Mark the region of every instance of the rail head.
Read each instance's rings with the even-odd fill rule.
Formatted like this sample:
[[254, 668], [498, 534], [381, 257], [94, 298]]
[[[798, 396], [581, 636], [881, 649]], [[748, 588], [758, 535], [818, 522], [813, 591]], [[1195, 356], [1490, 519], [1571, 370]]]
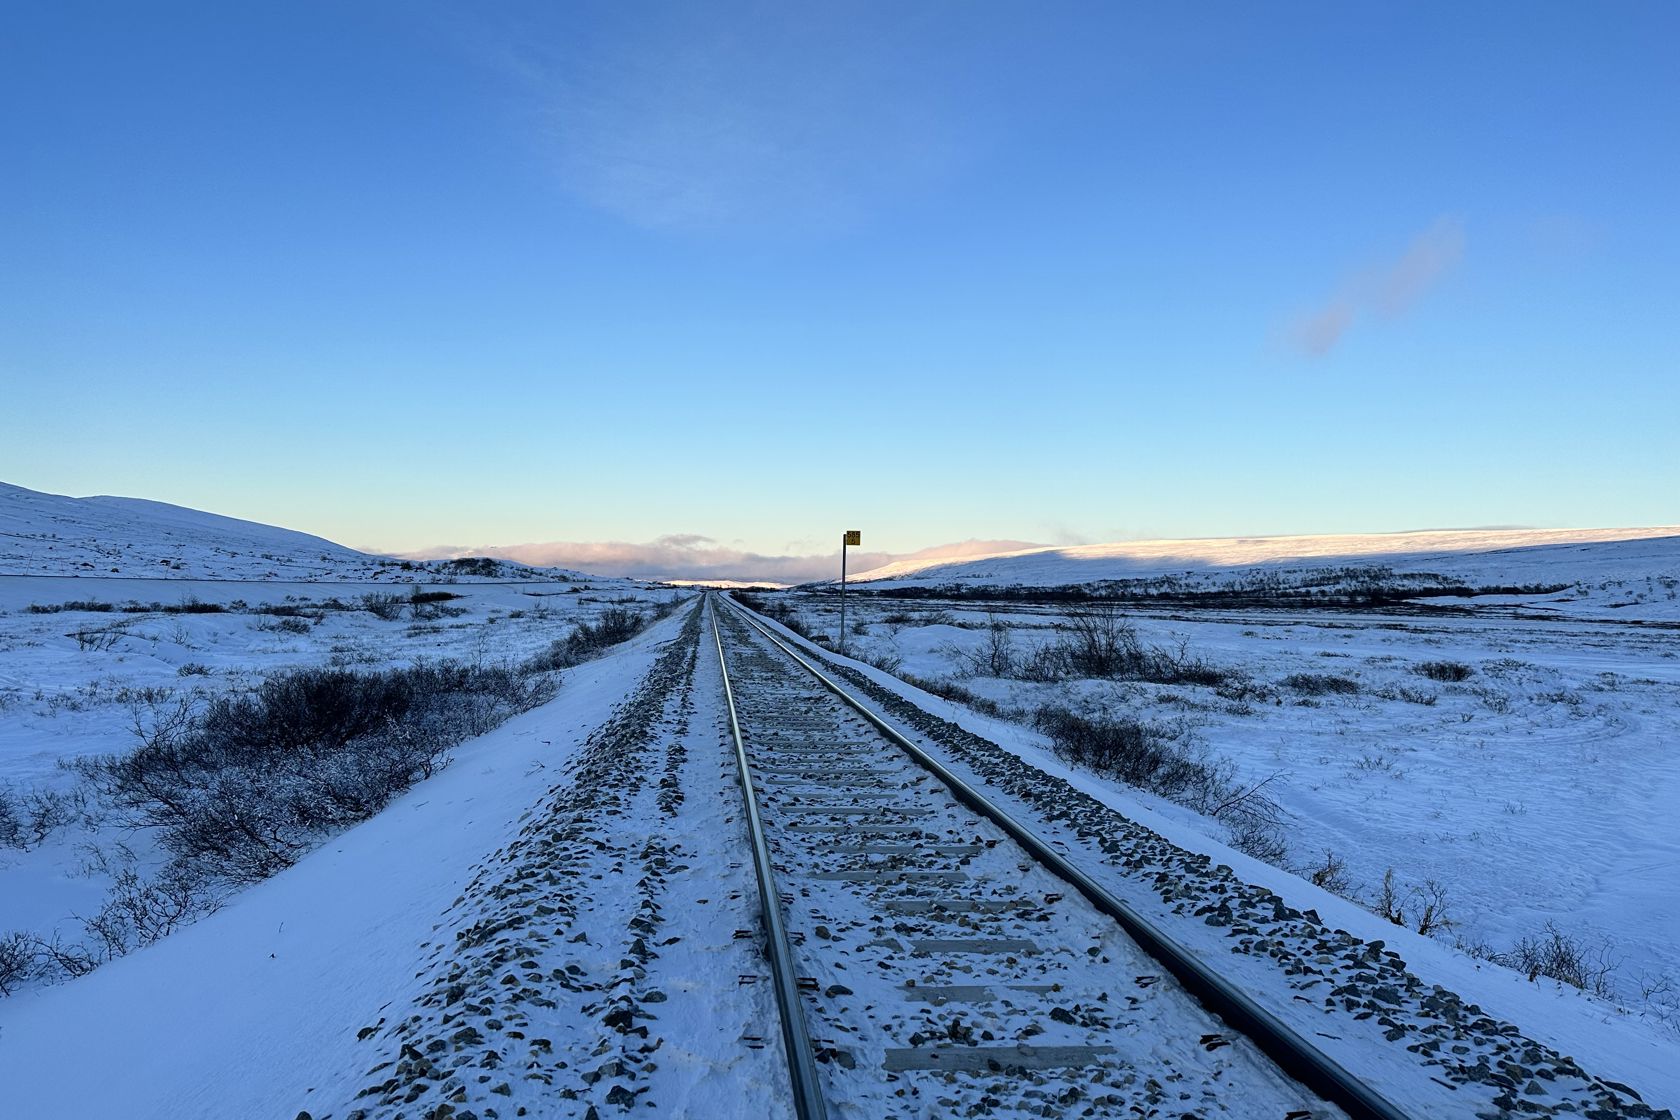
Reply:
[[960, 802], [991, 820], [1039, 861], [1115, 921], [1156, 961], [1169, 971], [1202, 1005], [1245, 1035], [1290, 1076], [1356, 1120], [1415, 1120], [1214, 970], [1193, 953], [1050, 846], [1016, 818], [950, 770], [793, 648], [743, 605], [722, 597], [739, 616], [951, 790]]
[[717, 617], [716, 598], [708, 592], [713, 608], [711, 621], [744, 804], [765, 933], [766, 955], [770, 966], [792, 1092], [796, 1120], [826, 1120], [827, 1114], [798, 986], [791, 945], [788, 938], [768, 845], [763, 828], [745, 745], [740, 726]]

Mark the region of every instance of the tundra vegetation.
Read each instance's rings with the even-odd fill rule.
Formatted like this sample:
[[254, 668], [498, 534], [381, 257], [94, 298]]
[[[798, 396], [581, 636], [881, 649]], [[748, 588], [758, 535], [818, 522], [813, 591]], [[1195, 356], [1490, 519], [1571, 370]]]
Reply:
[[[416, 586], [404, 593], [374, 592], [356, 598], [262, 605], [185, 603], [157, 609], [75, 601], [31, 606], [27, 615], [75, 618], [66, 634], [89, 656], [127, 657], [136, 643], [193, 642], [194, 635], [157, 629], [158, 621], [183, 614], [251, 617], [250, 630], [303, 644], [306, 661], [254, 675], [241, 671], [220, 674], [201, 661], [183, 661], [175, 671], [180, 684], [114, 688], [98, 678], [69, 695], [40, 693], [38, 716], [121, 709], [131, 746], [63, 761], [55, 783], [0, 782], [0, 848], [22, 855], [79, 836], [82, 875], [107, 884], [103, 901], [65, 928], [0, 930], [0, 996], [29, 985], [82, 975], [217, 909], [232, 892], [286, 869], [331, 835], [372, 816], [407, 789], [447, 766], [456, 745], [556, 696], [566, 670], [600, 655], [676, 609], [676, 595], [650, 600], [628, 596], [553, 619], [539, 606], [524, 633], [561, 632], [520, 657], [490, 657], [488, 634], [510, 617], [498, 610], [462, 623], [459, 592]], [[313, 637], [330, 617], [358, 615], [383, 623], [461, 627], [452, 647], [467, 654], [390, 663], [390, 643], [413, 635], [395, 628], [361, 646]], [[116, 616], [116, 625], [90, 621]]]

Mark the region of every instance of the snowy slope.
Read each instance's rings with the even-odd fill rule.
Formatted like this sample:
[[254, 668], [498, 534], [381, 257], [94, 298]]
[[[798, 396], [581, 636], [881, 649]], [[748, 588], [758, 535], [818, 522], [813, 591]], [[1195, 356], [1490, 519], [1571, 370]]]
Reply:
[[1680, 526], [1621, 529], [1433, 531], [1385, 534], [1155, 540], [1021, 550], [953, 562], [901, 561], [852, 577], [860, 582], [1009, 584], [1047, 586], [1103, 580], [1141, 579], [1198, 572], [1234, 573], [1251, 568], [1317, 568], [1381, 564], [1401, 570], [1428, 571], [1469, 581], [1512, 581], [1527, 575], [1538, 580], [1596, 578], [1615, 568], [1613, 574], [1680, 569]]
[[1308, 537], [1213, 537], [1191, 541], [1130, 541], [1005, 552], [946, 564], [908, 559], [852, 577], [862, 584], [889, 581], [896, 583], [983, 583], [1046, 586], [1109, 579], [1145, 579], [1189, 573], [1234, 573], [1250, 568], [1337, 568], [1351, 564], [1375, 564], [1466, 579], [1509, 579], [1525, 576], [1570, 579], [1595, 578], [1607, 568], [1680, 570], [1680, 526], [1654, 526], [1647, 529], [1479, 529]]
[[308, 578], [366, 572], [379, 564], [379, 559], [308, 534], [153, 501], [116, 497], [75, 498], [43, 493], [0, 483], [0, 575], [118, 574], [128, 576], [222, 578]]
[[494, 572], [480, 572], [448, 560], [415, 563], [360, 552], [311, 534], [145, 499], [104, 496], [78, 498], [48, 494], [0, 482], [0, 576], [69, 576], [159, 579], [332, 581], [401, 580], [438, 576], [508, 578], [579, 578], [576, 573], [499, 561]]
[[1182, 592], [1279, 590], [1357, 585], [1373, 577], [1412, 588], [1542, 586], [1569, 590], [1523, 604], [1566, 614], [1636, 607], [1634, 613], [1656, 619], [1680, 618], [1680, 525], [1621, 529], [1436, 531], [1388, 534], [1143, 541], [1023, 550], [952, 562], [902, 561], [863, 573], [854, 579], [878, 589], [915, 586], [1041, 587], [1133, 580], [1139, 590]]

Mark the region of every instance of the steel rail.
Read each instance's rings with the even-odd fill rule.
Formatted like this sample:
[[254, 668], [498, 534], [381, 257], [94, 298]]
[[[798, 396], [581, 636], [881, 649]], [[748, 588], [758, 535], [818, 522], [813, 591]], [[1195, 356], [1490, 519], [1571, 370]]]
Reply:
[[1140, 947], [1167, 970], [1210, 1011], [1253, 1041], [1280, 1069], [1355, 1120], [1415, 1120], [1195, 956], [1185, 947], [1056, 851], [1023, 824], [925, 752], [901, 732], [834, 681], [763, 624], [752, 611], [730, 600], [730, 605], [746, 621], [953, 792], [959, 801], [996, 824], [1038, 861], [1077, 890], [1099, 910], [1115, 920]]
[[713, 602], [712, 624], [739, 773], [765, 931], [766, 955], [769, 961], [793, 1095], [794, 1110], [798, 1120], [826, 1120], [827, 1114], [794, 970], [793, 957], [781, 911], [780, 895], [775, 885], [770, 854], [765, 835], [718, 626], [715, 595], [707, 595]]

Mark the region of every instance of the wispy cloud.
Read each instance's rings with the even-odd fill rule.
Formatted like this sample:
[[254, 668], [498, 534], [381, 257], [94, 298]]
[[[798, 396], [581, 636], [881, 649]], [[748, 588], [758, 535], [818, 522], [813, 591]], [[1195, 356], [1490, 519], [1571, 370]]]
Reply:
[[1465, 236], [1461, 220], [1444, 216], [1418, 235], [1398, 258], [1360, 272], [1341, 285], [1321, 306], [1299, 317], [1290, 327], [1290, 340], [1297, 349], [1313, 357], [1329, 354], [1355, 322], [1365, 315], [1391, 319], [1404, 313], [1457, 264], [1464, 254]]
[[885, 199], [938, 178], [964, 149], [939, 46], [939, 24], [905, 8], [740, 3], [636, 5], [617, 13], [605, 8], [557, 9], [548, 20], [500, 37], [496, 65], [519, 82], [533, 104], [542, 148], [567, 188], [588, 203], [636, 224], [654, 228], [704, 229], [773, 225], [802, 227], [846, 224]]
[[[769, 555], [733, 547], [699, 534], [669, 534], [648, 542], [552, 542], [480, 547], [442, 546], [408, 554], [411, 559], [426, 559], [474, 555], [492, 556], [538, 566], [567, 568], [596, 575], [656, 579], [765, 581], [792, 584], [838, 577], [838, 549], [826, 553]], [[848, 566], [853, 575], [905, 558], [950, 559], [1035, 547], [1031, 542], [1008, 540], [968, 541], [932, 547], [908, 554], [852, 551]]]

